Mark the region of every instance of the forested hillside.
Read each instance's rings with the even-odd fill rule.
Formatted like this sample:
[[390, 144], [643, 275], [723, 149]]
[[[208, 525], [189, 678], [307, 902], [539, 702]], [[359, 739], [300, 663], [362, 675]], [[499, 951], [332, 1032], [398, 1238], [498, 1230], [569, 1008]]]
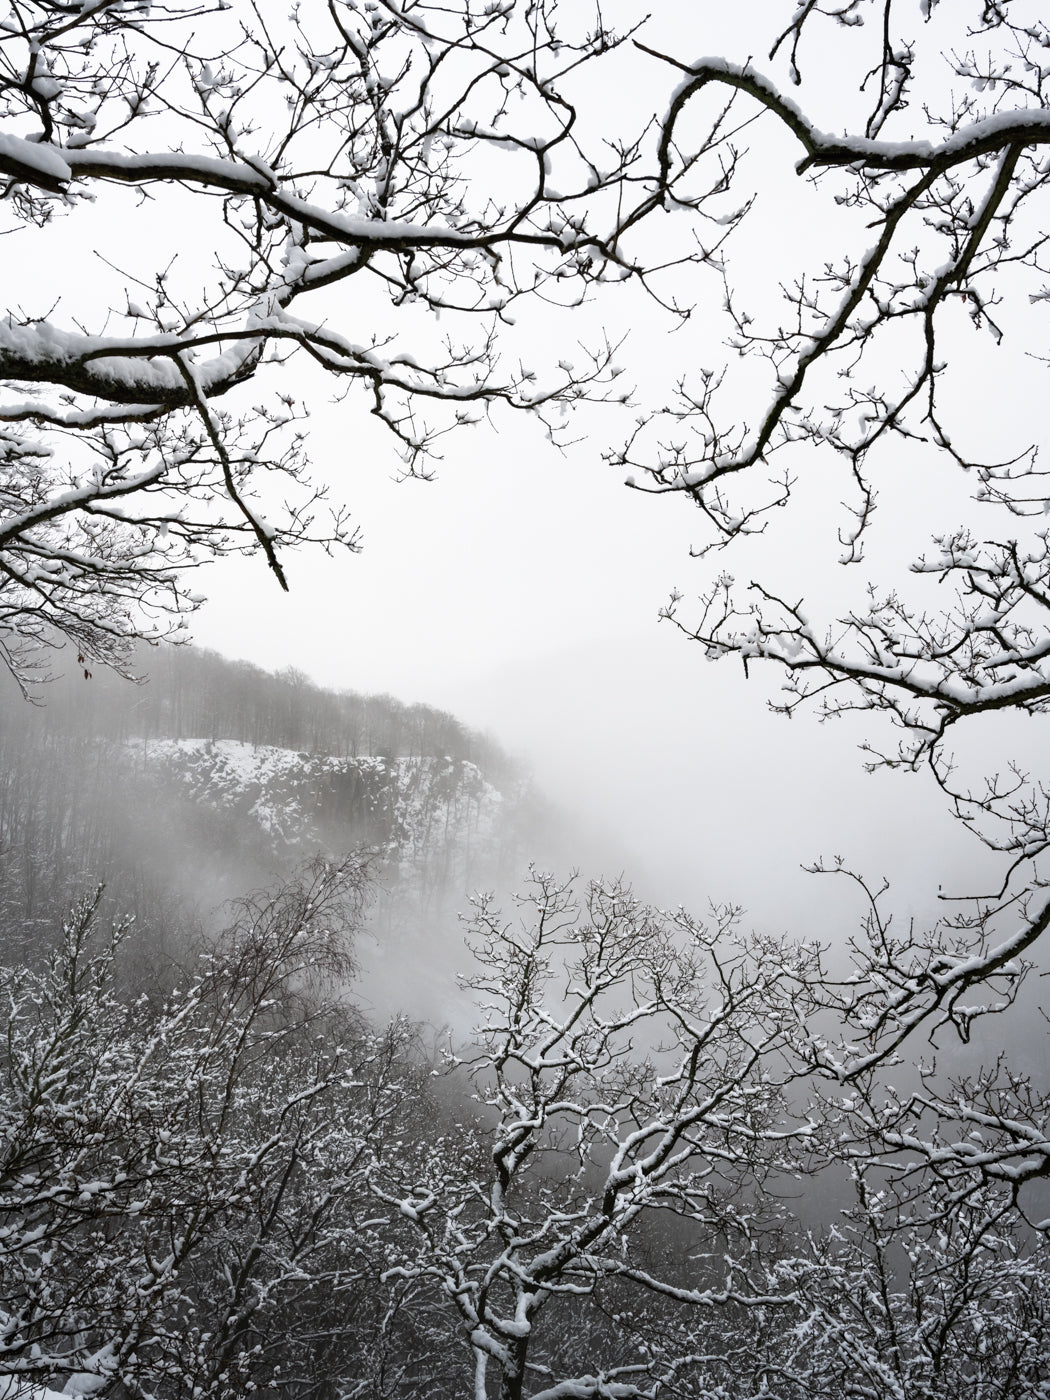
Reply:
[[536, 808], [526, 785], [497, 747], [443, 712], [382, 697], [325, 691], [296, 673], [274, 674], [203, 651], [182, 648], [143, 652], [138, 686], [103, 672], [86, 678], [77, 671], [46, 689], [43, 705], [28, 705], [11, 685], [3, 691], [0, 712], [0, 882], [7, 945], [30, 948], [34, 929], [52, 929], [70, 903], [105, 881], [110, 912], [134, 912], [160, 942], [170, 941], [172, 925], [208, 921], [219, 903], [268, 882], [318, 852], [338, 859], [351, 850], [367, 850], [376, 876], [372, 921], [394, 938], [399, 920], [415, 930], [424, 917], [441, 918], [471, 883], [497, 882], [522, 858], [517, 845]]
[[974, 1068], [949, 1045], [914, 1071], [893, 1058], [907, 1017], [923, 1016], [940, 962], [918, 976], [908, 1002], [885, 982], [878, 894], [847, 983], [831, 973], [817, 944], [749, 932], [736, 909], [713, 907], [706, 920], [645, 905], [621, 882], [534, 874], [512, 904], [478, 895], [465, 934], [454, 917], [472, 887], [516, 882], [550, 818], [505, 756], [446, 714], [388, 699], [326, 693], [299, 675], [269, 673], [190, 650], [143, 655], [151, 674], [141, 684], [73, 673], [30, 706], [10, 686], [0, 716], [0, 1367], [18, 1386], [157, 1400], [311, 1400], [664, 1400], [848, 1400], [1023, 1400], [1048, 1393], [1046, 1092], [1017, 1070]]
[[[248, 662], [233, 661], [200, 647], [140, 647], [131, 668], [139, 684], [130, 684], [103, 668], [90, 672], [69, 660], [65, 674], [39, 691], [37, 713], [42, 716], [33, 732], [83, 734], [119, 740], [167, 738], [237, 739], [248, 743], [336, 756], [446, 757], [473, 761], [496, 781], [513, 775], [513, 765], [496, 744], [464, 726], [450, 714], [421, 704], [409, 705], [391, 696], [328, 691], [292, 668], [275, 673]], [[9, 683], [0, 693], [0, 710], [5, 726], [25, 715], [25, 707]]]
[[[0, 1400], [1050, 1400], [1050, 782], [1050, 499], [1045, 411], [1050, 260], [1050, 21], [1040, 0], [637, 5], [634, 0], [10, 1], [0, 22], [0, 229], [8, 294], [0, 310], [0, 1102]], [[530, 732], [565, 738], [570, 668], [600, 649], [561, 760], [586, 733], [614, 784], [632, 742], [681, 779], [676, 814], [649, 805], [651, 847], [674, 825], [674, 867], [704, 854], [703, 914], [644, 902], [624, 880], [547, 870], [551, 825], [503, 754], [447, 715], [162, 645], [184, 639], [208, 578], [237, 598], [208, 635], [332, 675], [459, 676], [551, 710]], [[873, 870], [862, 819], [858, 866], [839, 833], [881, 804], [872, 785], [823, 786], [805, 715], [841, 720], [897, 797], [882, 811], [922, 871], [923, 903]], [[631, 614], [680, 546], [692, 562], [647, 602], [701, 661], [736, 660], [752, 693], [650, 664]], [[754, 818], [820, 815], [815, 918], [780, 899], [785, 842]], [[721, 903], [720, 850], [770, 895], [766, 926]], [[374, 480], [440, 472], [458, 485], [387, 511]], [[764, 761], [756, 697], [795, 721], [785, 765]], [[916, 785], [937, 797], [974, 859], [941, 858]], [[387, 572], [342, 569], [367, 536], [390, 554]], [[729, 741], [736, 756], [719, 770], [691, 762]]]

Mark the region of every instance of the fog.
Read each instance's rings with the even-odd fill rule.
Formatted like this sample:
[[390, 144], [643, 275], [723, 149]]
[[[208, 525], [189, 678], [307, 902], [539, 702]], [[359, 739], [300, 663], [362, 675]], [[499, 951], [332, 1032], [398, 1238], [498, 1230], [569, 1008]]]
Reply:
[[[432, 482], [397, 482], [381, 438], [350, 471], [333, 450], [330, 476], [351, 499], [365, 539], [361, 555], [334, 560], [299, 557], [290, 566], [291, 592], [283, 596], [255, 560], [217, 566], [195, 633], [209, 647], [271, 667], [296, 666], [326, 685], [381, 692], [440, 706], [498, 739], [532, 772], [542, 792], [562, 809], [569, 835], [536, 858], [625, 875], [656, 902], [702, 910], [710, 899], [741, 904], [758, 926], [840, 939], [853, 929], [858, 907], [800, 871], [819, 857], [838, 857], [873, 878], [891, 877], [902, 912], [935, 915], [937, 888], [974, 871], [975, 843], [956, 830], [926, 775], [865, 773], [859, 747], [879, 721], [848, 719], [822, 725], [808, 712], [789, 720], [769, 713], [778, 678], [757, 666], [746, 680], [738, 661], [713, 662], [659, 614], [673, 587], [695, 594], [722, 563], [689, 558], [700, 524], [684, 501], [632, 493], [601, 459], [601, 438], [585, 438], [565, 457], [525, 426], [505, 437], [479, 428]], [[801, 551], [834, 532], [836, 517], [829, 508], [797, 536]], [[319, 457], [325, 462], [326, 431], [333, 409], [319, 416]]]
[[[334, 498], [348, 505], [362, 532], [363, 553], [288, 558], [289, 594], [283, 594], [260, 560], [225, 561], [201, 572], [208, 600], [191, 629], [199, 644], [273, 670], [292, 665], [330, 688], [383, 693], [446, 708], [515, 752], [564, 815], [570, 834], [540, 858], [626, 874], [658, 902], [703, 907], [710, 898], [743, 904], [757, 924], [841, 939], [854, 914], [799, 869], [819, 857], [841, 856], [858, 871], [891, 878], [902, 911], [925, 918], [937, 911], [937, 890], [983, 874], [986, 852], [956, 829], [924, 775], [866, 775], [857, 746], [880, 730], [878, 719], [820, 726], [811, 713], [786, 722], [767, 713], [779, 680], [759, 666], [746, 683], [736, 663], [713, 663], [658, 616], [675, 587], [692, 599], [727, 565], [740, 577], [772, 578], [792, 596], [822, 596], [829, 618], [872, 576], [898, 584], [932, 532], [971, 517], [965, 493], [945, 505], [944, 480], [922, 451], [897, 445], [880, 460], [879, 538], [870, 565], [850, 573], [835, 566], [846, 484], [838, 470], [803, 446], [788, 458], [798, 477], [798, 504], [756, 541], [734, 548], [732, 559], [689, 557], [710, 540], [702, 519], [685, 500], [632, 491], [604, 457], [627, 437], [639, 411], [666, 399], [683, 368], [725, 360], [725, 321], [718, 278], [671, 269], [655, 285], [696, 309], [684, 325], [633, 285], [605, 288], [594, 306], [523, 308], [517, 325], [503, 327], [508, 353], [545, 363], [609, 336], [619, 353], [632, 404], [580, 410], [570, 422], [570, 443], [558, 451], [533, 420], [506, 412], [444, 440], [435, 482], [400, 482], [397, 444], [368, 418], [364, 397], [331, 404], [331, 384], [297, 363], [290, 387], [310, 405], [310, 452]], [[819, 250], [834, 257], [841, 227], [795, 174], [793, 141], [766, 126], [754, 140], [759, 202], [735, 239], [733, 274], [759, 303]], [[1028, 438], [1042, 370], [1022, 344], [996, 358], [994, 396], [987, 393], [988, 368], [979, 340], [943, 392], [954, 413], [973, 420], [972, 404], [994, 398], [995, 412], [981, 413], [980, 447], [1010, 453]], [[648, 42], [673, 54], [747, 50], [760, 13], [668, 4], [649, 23]], [[46, 275], [58, 249], [83, 307], [104, 296], [110, 275], [86, 240], [71, 248], [56, 221], [34, 244], [23, 275]], [[670, 70], [628, 47], [616, 58], [623, 112], [643, 121], [666, 103]], [[842, 119], [859, 103], [816, 50], [824, 109]], [[676, 215], [652, 224], [649, 253], [681, 251], [693, 234]], [[367, 294], [353, 306], [356, 322], [379, 334], [395, 312], [380, 295]], [[161, 238], [165, 212], [160, 203], [134, 212], [143, 237]], [[183, 243], [179, 268], [207, 263], [207, 249]], [[106, 243], [106, 208], [87, 212], [98, 247]], [[993, 772], [1006, 752], [993, 734], [983, 741]], [[1044, 763], [1046, 745], [1032, 733], [1025, 762]], [[612, 6], [606, 18], [626, 24], [633, 6]], [[755, 400], [741, 391], [740, 417], [753, 416]]]
[[[13, 521], [0, 553], [29, 559], [1, 628], [0, 929], [0, 1400], [147, 1394], [161, 1400], [452, 1400], [776, 1396], [789, 1400], [1050, 1394], [1050, 1056], [1036, 939], [1050, 938], [1050, 746], [1034, 718], [1050, 706], [1050, 553], [1040, 472], [1010, 474], [1044, 426], [1043, 229], [1023, 255], [1009, 244], [1047, 182], [1045, 121], [1004, 137], [999, 119], [949, 149], [898, 198], [930, 147], [872, 148], [885, 115], [897, 141], [939, 131], [900, 8], [870, 7], [662, 4], [643, 36], [672, 63], [592, 31], [552, 80], [531, 49], [559, 4], [467, 4], [454, 41], [455, 5], [341, 0], [291, 8], [51, 7], [48, 44], [3, 25], [8, 109], [72, 136], [61, 149], [0, 130], [0, 166], [32, 247], [6, 264], [38, 300], [9, 314], [0, 350], [24, 370], [0, 445]], [[1010, 30], [1006, 5], [962, 11], [925, 1], [915, 9], [961, 122], [1021, 101], [1046, 114], [1050, 27]], [[675, 134], [688, 175], [654, 184], [661, 203], [612, 239], [565, 219], [564, 202], [596, 222], [653, 182], [651, 136], [691, 55], [745, 57], [786, 23], [806, 24], [804, 118], [740, 67], [706, 66]], [[165, 158], [82, 160], [96, 116], [62, 112], [63, 78], [81, 103], [123, 104], [106, 142], [151, 140]], [[30, 693], [42, 598], [64, 629], [55, 678], [26, 704], [6, 638], [15, 636]], [[357, 523], [359, 548], [298, 548], [325, 496]], [[967, 48], [1006, 26], [1020, 62], [983, 78]], [[522, 170], [537, 199], [516, 206], [530, 243], [503, 238], [503, 192]], [[696, 636], [728, 569], [740, 631]], [[935, 738], [931, 712], [952, 726], [932, 764], [911, 770], [898, 736]], [[124, 628], [137, 642], [125, 680], [94, 660]], [[972, 471], [942, 449], [960, 438], [1007, 467]], [[1000, 491], [999, 562], [985, 566], [987, 498]], [[563, 80], [580, 121], [547, 151], [537, 131], [564, 119]], [[183, 539], [200, 596], [168, 592]], [[148, 647], [138, 624], [182, 625], [185, 645]], [[930, 317], [940, 294], [950, 368], [933, 361]], [[981, 303], [986, 261], [1020, 311]], [[921, 361], [931, 398], [894, 404]], [[526, 294], [540, 242], [560, 265]], [[634, 0], [607, 0], [599, 20], [634, 23]], [[400, 479], [431, 441], [434, 480]], [[808, 703], [793, 705], [794, 663], [816, 680]], [[775, 80], [790, 94], [799, 70], [782, 49]], [[492, 331], [497, 361], [458, 345]], [[790, 620], [760, 631], [755, 597]], [[635, 168], [616, 125], [645, 135]], [[469, 109], [477, 94], [497, 112], [484, 132]], [[463, 176], [485, 236], [456, 204]], [[886, 696], [915, 702], [894, 732]]]
[[[362, 418], [361, 403], [330, 404], [325, 383], [302, 378], [311, 408], [311, 444], [321, 477], [351, 510], [362, 532], [363, 553], [329, 559], [302, 555], [289, 561], [290, 594], [282, 595], [258, 561], [228, 561], [209, 570], [209, 600], [193, 627], [204, 645], [272, 668], [294, 665], [325, 685], [394, 694], [448, 709], [513, 750], [564, 814], [568, 831], [558, 863], [624, 872], [658, 902], [703, 908], [709, 899], [740, 903], [758, 925], [843, 940], [858, 911], [800, 868], [834, 855], [874, 879], [889, 877], [902, 917], [936, 918], [939, 890], [970, 893], [999, 879], [990, 853], [953, 823], [927, 774], [865, 774], [859, 745], [887, 739], [887, 724], [871, 715], [820, 726], [812, 710], [785, 721], [768, 713], [780, 679], [758, 665], [746, 681], [737, 662], [713, 663], [659, 615], [675, 588], [690, 602], [727, 567], [741, 580], [759, 576], [790, 597], [808, 597], [830, 625], [873, 582], [908, 590], [908, 567], [937, 531], [982, 518], [967, 494], [916, 442], [877, 451], [878, 514], [866, 562], [852, 572], [837, 565], [847, 476], [808, 445], [784, 454], [797, 480], [794, 505], [726, 556], [691, 557], [712, 535], [689, 501], [630, 489], [607, 457], [629, 434], [639, 411], [667, 400], [682, 369], [726, 360], [721, 283], [708, 273], [670, 270], [657, 285], [665, 295], [696, 306], [684, 325], [633, 286], [606, 288], [598, 306], [524, 308], [508, 336], [508, 353], [554, 359], [608, 335], [619, 351], [632, 404], [580, 410], [571, 421], [571, 446], [557, 450], [535, 422], [496, 409], [490, 421], [447, 438], [434, 482], [400, 481], [396, 443]], [[820, 256], [834, 257], [849, 214], [817, 201], [793, 172], [797, 151], [787, 135], [763, 128], [753, 141], [758, 202], [733, 245], [732, 274], [758, 306]], [[943, 390], [951, 421], [974, 427], [979, 450], [1008, 455], [1039, 431], [1030, 416], [1044, 372], [1020, 339], [987, 364], [977, 335]], [[746, 51], [756, 14], [671, 5], [654, 16], [647, 40], [671, 53]], [[623, 107], [643, 119], [666, 101], [666, 71], [628, 49], [621, 59]], [[859, 102], [827, 63], [820, 70], [826, 114], [843, 121]], [[648, 231], [654, 249], [679, 252], [692, 235], [671, 217]], [[975, 741], [987, 771], [1001, 768], [1008, 750], [990, 727]], [[1048, 745], [1032, 730], [1024, 736], [1022, 762], [1038, 769]], [[739, 391], [740, 419], [750, 421], [768, 386], [760, 374], [758, 397]], [[973, 403], [987, 404], [993, 372], [995, 411], [974, 413]]]

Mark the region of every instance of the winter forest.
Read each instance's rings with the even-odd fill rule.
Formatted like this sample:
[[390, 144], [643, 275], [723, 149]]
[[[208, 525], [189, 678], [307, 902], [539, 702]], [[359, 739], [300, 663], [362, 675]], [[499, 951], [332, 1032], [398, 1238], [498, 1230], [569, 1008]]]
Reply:
[[[741, 6], [619, 0], [6, 0], [0, 32], [0, 1076], [0, 1400], [233, 1400], [1050, 1400], [1050, 1087], [1045, 978], [1050, 972], [1050, 544], [1045, 454], [1050, 232], [1050, 25], [1036, 0], [760, 0]], [[590, 833], [531, 773], [500, 705], [457, 707], [360, 683], [373, 655], [399, 660], [432, 642], [470, 693], [469, 634], [488, 607], [523, 711], [543, 692], [575, 746], [637, 692], [647, 722], [601, 758], [608, 791], [635, 760], [651, 793], [697, 753], [738, 744], [732, 782], [697, 785], [664, 829], [628, 791]], [[664, 570], [651, 624], [705, 685], [680, 694], [611, 628], [637, 582], [636, 555]], [[694, 908], [622, 860], [647, 839], [705, 885]], [[369, 494], [396, 478], [392, 525], [370, 544]], [[572, 658], [601, 653], [580, 717], [571, 713]], [[802, 918], [778, 870], [783, 854], [809, 870]], [[396, 582], [363, 585], [374, 547]], [[328, 678], [287, 662], [300, 642]], [[890, 831], [908, 867], [882, 868]]]

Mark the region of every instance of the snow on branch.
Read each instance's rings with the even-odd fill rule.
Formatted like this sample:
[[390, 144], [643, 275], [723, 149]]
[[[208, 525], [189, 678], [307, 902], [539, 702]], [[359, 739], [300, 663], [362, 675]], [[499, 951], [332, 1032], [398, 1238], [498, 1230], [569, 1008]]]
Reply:
[[[182, 582], [185, 570], [230, 550], [259, 548], [279, 580], [283, 552], [300, 543], [356, 548], [345, 507], [325, 510], [309, 475], [301, 405], [287, 397], [277, 368], [297, 352], [364, 395], [360, 407], [388, 428], [407, 475], [429, 476], [440, 439], [498, 406], [529, 412], [556, 441], [567, 434], [564, 410], [581, 401], [625, 398], [609, 343], [587, 349], [582, 369], [533, 368], [500, 351], [517, 301], [541, 293], [567, 306], [634, 272], [622, 234], [657, 205], [638, 179], [639, 139], [613, 137], [592, 154], [577, 132], [576, 71], [618, 48], [623, 36], [555, 19], [547, 6], [495, 5], [479, 18], [470, 7], [340, 3], [319, 12], [235, 17], [226, 5], [88, 6], [75, 13], [29, 3], [0, 33], [0, 187], [13, 222], [9, 235], [31, 241], [65, 224], [71, 236], [96, 201], [112, 203], [121, 232], [100, 252], [111, 304], [100, 312], [84, 286], [28, 288], [0, 324], [0, 417], [7, 496], [0, 521], [10, 564], [2, 575], [13, 639], [3, 652], [23, 686], [45, 671], [48, 642], [74, 641], [79, 655], [122, 668], [135, 637], [177, 636], [200, 596]], [[121, 198], [133, 188], [144, 216], [163, 204], [168, 226], [136, 238], [136, 214]], [[46, 587], [15, 555], [58, 552]], [[353, 336], [341, 325], [354, 278]], [[437, 328], [442, 314], [458, 323], [453, 333]]]

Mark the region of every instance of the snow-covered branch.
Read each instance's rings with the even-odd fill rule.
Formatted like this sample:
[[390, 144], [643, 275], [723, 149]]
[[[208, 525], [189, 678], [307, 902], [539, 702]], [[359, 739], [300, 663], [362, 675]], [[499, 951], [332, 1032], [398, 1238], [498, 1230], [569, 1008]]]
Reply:
[[[342, 506], [314, 525], [322, 493], [311, 485], [300, 420], [272, 366], [300, 350], [329, 375], [363, 391], [362, 408], [388, 427], [407, 474], [428, 475], [439, 438], [499, 405], [530, 412], [556, 437], [566, 431], [562, 409], [587, 399], [625, 398], [607, 343], [588, 351], [581, 371], [510, 368], [496, 335], [513, 325], [513, 303], [536, 294], [573, 306], [598, 283], [632, 276], [620, 235], [659, 203], [638, 181], [639, 139], [603, 140], [600, 158], [582, 145], [573, 100], [577, 71], [618, 47], [620, 36], [566, 19], [554, 26], [554, 6], [499, 4], [478, 17], [470, 6], [339, 3], [278, 18], [260, 10], [180, 3], [150, 11], [106, 4], [70, 11], [32, 0], [0, 32], [0, 186], [15, 221], [8, 237], [34, 241], [65, 224], [70, 237], [98, 201], [111, 204], [127, 231], [101, 248], [100, 289], [27, 286], [0, 326], [4, 474], [11, 487], [0, 521], [5, 549], [50, 553], [68, 545], [100, 561], [88, 590], [62, 558], [46, 590], [16, 562], [9, 571], [8, 662], [23, 685], [33, 678], [33, 653], [66, 637], [88, 661], [121, 666], [135, 636], [175, 635], [200, 598], [182, 579], [186, 568], [230, 550], [258, 548], [279, 579], [283, 551], [307, 541], [354, 548], [356, 535]], [[121, 460], [121, 433], [149, 425], [151, 462]], [[189, 223], [210, 254], [202, 266], [180, 233]], [[88, 550], [82, 537], [100, 511], [110, 523]], [[458, 323], [451, 334], [435, 331], [441, 313]], [[161, 207], [168, 223], [161, 231], [148, 222]], [[141, 202], [129, 209], [120, 191], [135, 191]], [[111, 506], [117, 494], [126, 498], [122, 520]], [[204, 450], [207, 470], [186, 469]], [[351, 304], [353, 335], [341, 324]]]

